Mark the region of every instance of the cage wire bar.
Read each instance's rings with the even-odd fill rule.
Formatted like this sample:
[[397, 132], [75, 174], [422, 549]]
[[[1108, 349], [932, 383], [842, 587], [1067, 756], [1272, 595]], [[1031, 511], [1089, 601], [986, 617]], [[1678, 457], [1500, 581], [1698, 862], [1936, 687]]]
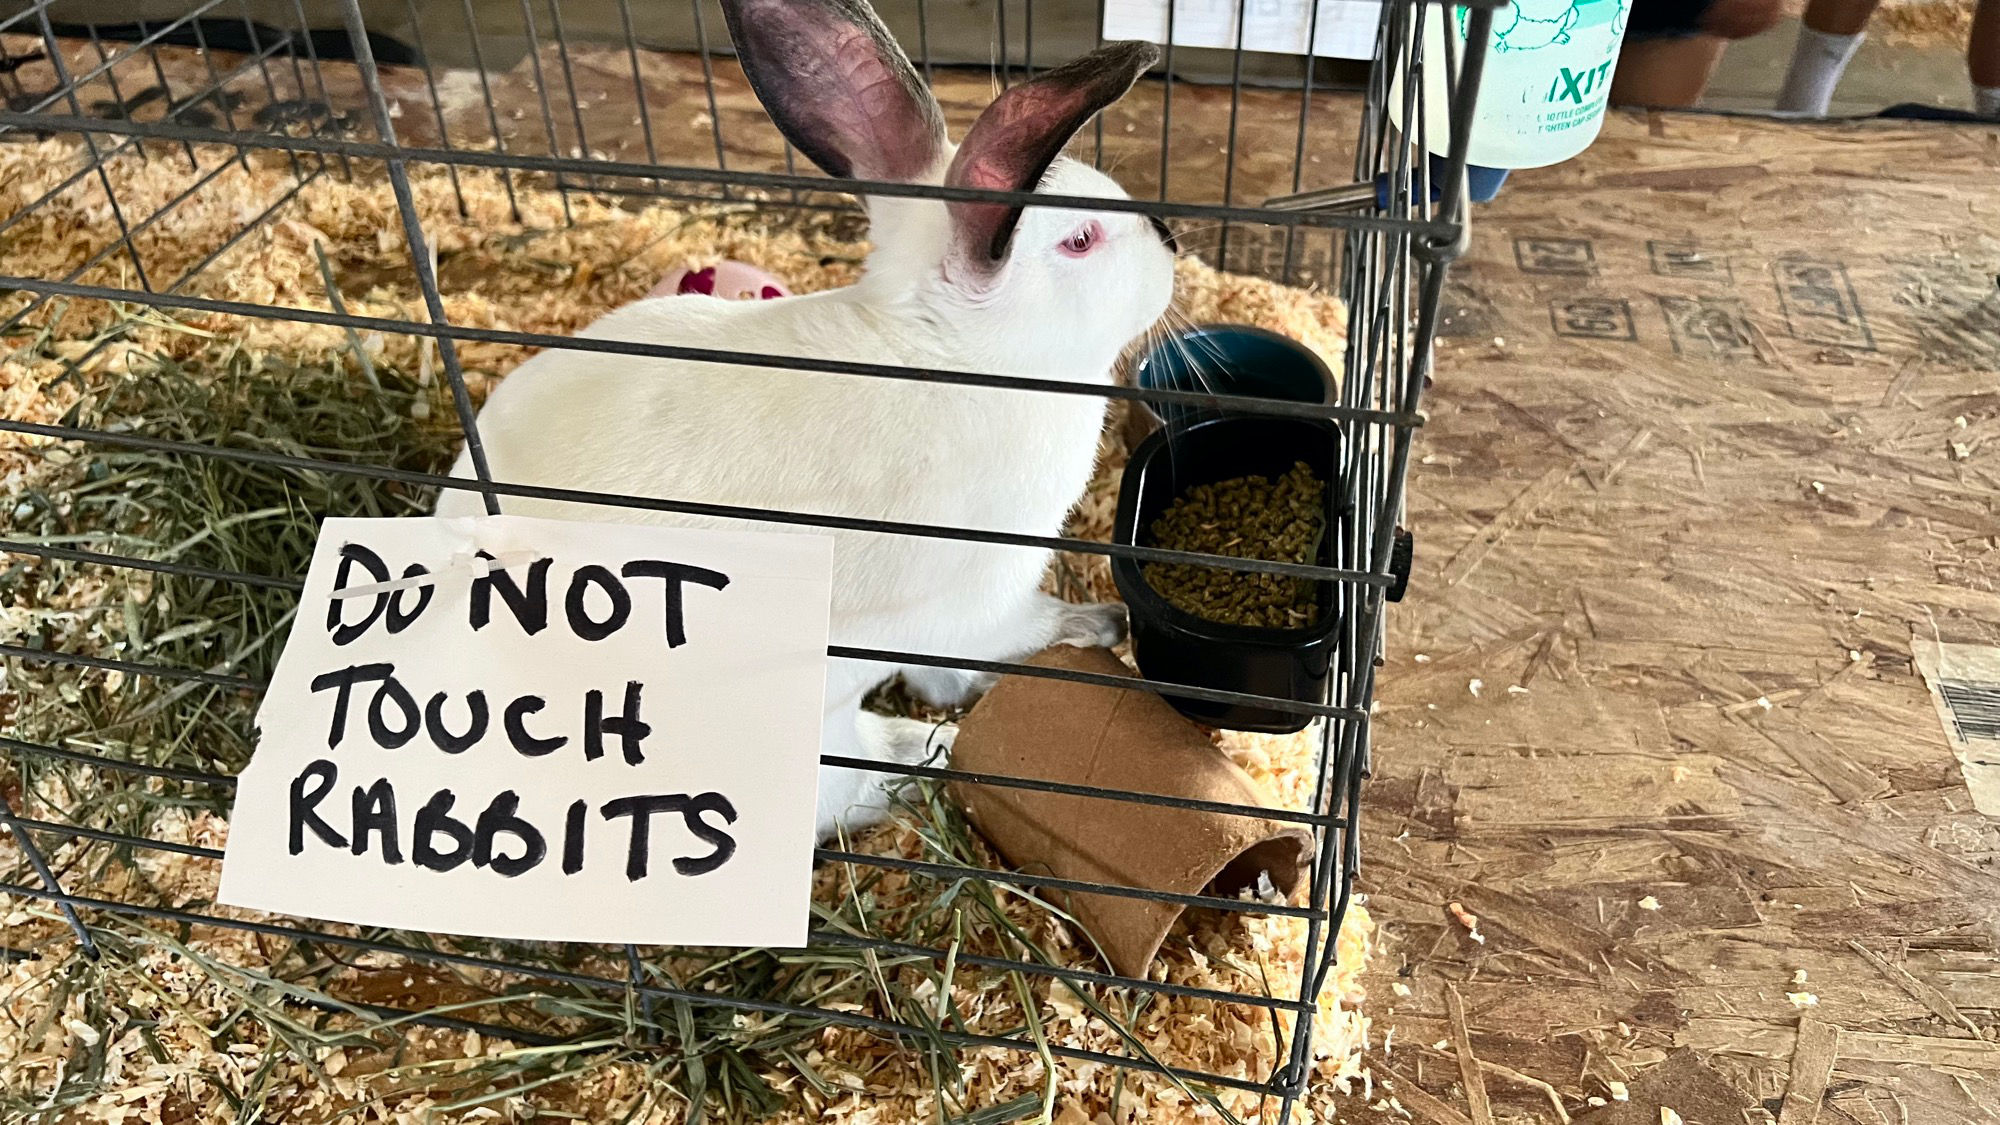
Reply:
[[[867, 182], [837, 184], [800, 171], [787, 144], [780, 169], [734, 166], [716, 79], [726, 56], [696, 0], [691, 5], [714, 165], [662, 162], [632, 6], [617, 0], [617, 29], [596, 44], [573, 38], [559, 0], [520, 0], [536, 105], [505, 127], [472, 0], [458, 5], [477, 76], [479, 138], [453, 128], [434, 66], [422, 66], [415, 100], [391, 100], [359, 0], [341, 5], [352, 60], [324, 59], [298, 0], [293, 28], [274, 30], [253, 21], [247, 0], [207, 0], [123, 43], [58, 33], [53, 0], [36, 0], [0, 17], [0, 77], [9, 84], [0, 141], [55, 136], [77, 141], [80, 167], [0, 224], [0, 237], [50, 202], [92, 180], [102, 188], [117, 233], [62, 276], [21, 276], [2, 261], [0, 347], [12, 349], [30, 319], [56, 302], [97, 302], [115, 311], [114, 325], [64, 364], [66, 380], [142, 320], [191, 313], [314, 324], [415, 339], [434, 350], [475, 469], [473, 479], [232, 445], [208, 445], [62, 421], [0, 418], [0, 432], [90, 447], [260, 465], [412, 486], [477, 490], [490, 513], [519, 497], [978, 543], [1284, 575], [1333, 583], [1340, 620], [1334, 675], [1324, 699], [1305, 702], [958, 656], [831, 646], [830, 658], [1043, 677], [1289, 711], [1316, 719], [1317, 751], [1308, 807], [1272, 809], [961, 770], [826, 757], [821, 766], [1251, 817], [1307, 827], [1315, 843], [1304, 906], [1170, 892], [821, 847], [815, 863], [1048, 891], [1083, 892], [1305, 921], [1302, 985], [1295, 995], [1260, 995], [1128, 977], [1036, 959], [976, 955], [816, 925], [810, 941], [939, 967], [951, 962], [1138, 995], [1186, 996], [1290, 1015], [1275, 1069], [1260, 1079], [1208, 1073], [1163, 1063], [1128, 1033], [1118, 1053], [677, 987], [628, 949], [623, 977], [477, 952], [424, 935], [333, 932], [294, 920], [247, 921], [94, 893], [76, 862], [59, 871], [47, 857], [70, 841], [219, 861], [220, 850], [35, 814], [0, 791], [0, 823], [19, 845], [27, 868], [0, 879], [0, 892], [49, 902], [94, 958], [93, 914], [242, 931], [545, 982], [653, 1003], [677, 1002], [779, 1016], [801, 1015], [899, 1040], [957, 1048], [994, 1047], [1163, 1075], [1202, 1088], [1241, 1090], [1274, 1099], [1282, 1121], [1305, 1092], [1312, 1065], [1312, 1024], [1358, 869], [1357, 806], [1371, 751], [1369, 714], [1413, 434], [1421, 422], [1446, 268], [1463, 247], [1469, 122], [1495, 0], [1465, 4], [1468, 50], [1425, 59], [1425, 25], [1455, 10], [1415, 0], [1385, 3], [1354, 145], [1354, 195], [1373, 205], [1343, 210], [1237, 200], [1238, 122], [1246, 87], [1241, 28], [1230, 62], [1227, 157], [1219, 199], [1174, 184], [1173, 142], [1216, 141], [1174, 133], [1175, 44], [1146, 82], [1160, 87], [1157, 191], [1135, 190], [1133, 202]], [[1347, 304], [1347, 345], [1338, 400], [1328, 405], [1231, 397], [1229, 411], [1340, 422], [1342, 489], [1327, 496], [1336, 549], [1333, 566], [1264, 562], [1084, 540], [579, 491], [494, 479], [481, 454], [460, 344], [501, 344], [758, 365], [834, 375], [1100, 397], [1161, 406], [1217, 407], [1209, 394], [553, 336], [452, 323], [412, 188], [410, 166], [442, 168], [463, 214], [462, 169], [497, 171], [516, 218], [522, 184], [552, 186], [569, 220], [572, 192], [778, 208], [853, 210], [854, 193], [1134, 211], [1178, 222], [1218, 224], [1213, 264], [1231, 269], [1231, 232], [1277, 232], [1281, 279], [1296, 282], [1314, 244], [1326, 244], [1325, 277]], [[426, 319], [372, 316], [331, 309], [259, 304], [191, 293], [190, 286], [245, 238], [282, 219], [308, 187], [328, 177], [363, 183], [385, 177]], [[258, 155], [284, 161], [291, 185], [258, 205], [241, 228], [171, 279], [147, 268], [141, 244], [230, 168]], [[574, 58], [582, 46], [609, 46], [628, 68], [645, 159], [619, 159], [591, 148]], [[25, 559], [149, 573], [295, 593], [302, 579], [121, 552], [115, 543], [70, 544], [0, 538], [0, 552]], [[0, 758], [61, 762], [159, 780], [226, 800], [233, 776], [107, 754], [86, 729], [49, 742], [24, 739], [0, 733]], [[256, 693], [264, 685], [226, 659], [204, 668], [2, 643], [7, 662], [75, 667]], [[994, 0], [997, 81], [1024, 79], [1052, 60], [1035, 52], [1035, 0]], [[195, 178], [183, 191], [138, 213], [120, 199], [109, 170], [119, 161], [185, 160]], [[354, 1002], [353, 1009], [537, 1043], [556, 1041], [530, 1027]], [[1304, 64], [1289, 188], [1307, 189], [1312, 116], [1329, 88]], [[1444, 68], [1451, 130], [1443, 160], [1427, 157], [1424, 68]], [[915, 28], [896, 28], [928, 81], [953, 63], [931, 57], [940, 19], [917, 0]], [[203, 69], [192, 90], [169, 81], [161, 57], [190, 40]], [[205, 38], [223, 19], [241, 30], [246, 51], [216, 51]], [[398, 118], [412, 127], [428, 116], [435, 143], [399, 143]], [[1076, 143], [1107, 163], [1103, 120]], [[240, 122], [244, 87], [262, 94], [268, 109]], [[438, 42], [409, 4], [420, 50]], [[108, 90], [113, 112], [92, 112], [86, 99]], [[164, 103], [143, 121], [133, 110], [148, 99]], [[1080, 0], [1102, 27], [1103, 0]], [[23, 77], [46, 73], [46, 88], [28, 89]], [[1409, 130], [1391, 125], [1391, 96]], [[358, 106], [334, 95], [358, 85]]]

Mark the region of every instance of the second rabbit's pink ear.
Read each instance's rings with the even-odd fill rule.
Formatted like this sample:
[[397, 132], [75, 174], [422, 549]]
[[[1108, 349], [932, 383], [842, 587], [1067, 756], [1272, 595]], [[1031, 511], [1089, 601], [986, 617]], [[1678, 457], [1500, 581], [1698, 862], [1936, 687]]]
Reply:
[[917, 181], [933, 168], [948, 145], [939, 105], [888, 31], [864, 0], [723, 0], [722, 8], [741, 63], [754, 91], [786, 138], [824, 171], [836, 177], [903, 182]]
[[[1148, 42], [1110, 42], [1088, 54], [1006, 90], [979, 117], [959, 148], [945, 179], [947, 186], [1023, 192], [1033, 190], [1070, 140], [1092, 116], [1128, 92], [1139, 76], [1159, 60], [1159, 49]], [[1022, 208], [1011, 204], [955, 201], [949, 203], [957, 252], [973, 268], [995, 268], [1005, 260]]]

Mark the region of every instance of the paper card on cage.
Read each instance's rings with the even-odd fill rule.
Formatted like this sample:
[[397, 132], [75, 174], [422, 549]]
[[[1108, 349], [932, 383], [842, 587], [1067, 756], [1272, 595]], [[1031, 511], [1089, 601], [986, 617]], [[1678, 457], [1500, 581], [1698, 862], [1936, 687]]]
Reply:
[[228, 905], [350, 923], [515, 939], [713, 946], [802, 946], [807, 934], [831, 593], [832, 539], [822, 535], [681, 529], [501, 516], [472, 518], [330, 519], [323, 525], [292, 631], [258, 713], [259, 741], [236, 794], [218, 901]]
[[1317, 0], [1317, 21], [1312, 0], [1105, 0], [1103, 35], [1105, 39], [1137, 39], [1165, 45], [1169, 39], [1169, 4], [1173, 45], [1234, 50], [1239, 44], [1239, 13], [1241, 17], [1241, 48], [1250, 51], [1356, 59], [1373, 58], [1381, 9], [1381, 0]]

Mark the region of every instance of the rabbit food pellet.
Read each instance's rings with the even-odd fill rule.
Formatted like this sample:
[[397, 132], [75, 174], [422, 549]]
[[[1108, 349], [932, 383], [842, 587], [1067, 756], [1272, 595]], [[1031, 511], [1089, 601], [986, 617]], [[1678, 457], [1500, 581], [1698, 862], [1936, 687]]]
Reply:
[[[1152, 545], [1162, 548], [1266, 561], [1308, 563], [1315, 559], [1324, 530], [1324, 485], [1302, 461], [1278, 479], [1249, 476], [1193, 487], [1177, 498], [1151, 526]], [[1297, 629], [1314, 623], [1319, 614], [1313, 581], [1280, 575], [1231, 571], [1191, 564], [1153, 563], [1143, 569], [1148, 584], [1178, 609], [1210, 621], [1227, 624]]]

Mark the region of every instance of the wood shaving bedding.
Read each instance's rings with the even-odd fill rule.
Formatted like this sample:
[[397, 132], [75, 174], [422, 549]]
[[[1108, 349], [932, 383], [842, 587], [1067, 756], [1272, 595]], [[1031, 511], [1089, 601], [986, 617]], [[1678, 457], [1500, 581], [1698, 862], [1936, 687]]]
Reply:
[[[24, 1097], [49, 1088], [111, 1003], [156, 1021], [152, 1043], [134, 1033], [89, 1049], [119, 1077], [115, 1093], [69, 1108], [65, 1121], [233, 1121], [230, 1099], [262, 1089], [267, 1110], [310, 1121], [367, 1104], [366, 1120], [520, 1120], [554, 1110], [606, 1121], [648, 1102], [638, 1121], [680, 1122], [686, 1106], [659, 1093], [645, 1064], [615, 1057], [555, 1084], [440, 1111], [453, 1097], [422, 1076], [465, 1072], [515, 1047], [471, 1033], [412, 1028], [394, 1056], [365, 1041], [311, 1048], [252, 1030], [222, 1049], [209, 1031], [229, 1017], [274, 951], [257, 936], [204, 926], [187, 935], [186, 955], [157, 943], [96, 991], [63, 983], [89, 974], [80, 958], [13, 961], [0, 978], [0, 1088]], [[668, 269], [734, 257], [775, 273], [801, 294], [853, 281], [867, 248], [851, 215], [808, 212], [774, 223], [771, 209], [635, 205], [573, 192], [565, 205], [557, 192], [515, 180], [512, 205], [498, 173], [461, 168], [457, 194], [442, 170], [415, 171], [412, 187], [438, 260], [446, 316], [462, 325], [564, 335], [645, 292]], [[316, 245], [325, 255], [349, 313], [402, 320], [423, 320], [388, 183], [361, 163], [351, 183], [329, 169], [258, 221], [297, 185], [285, 158], [258, 153], [225, 169], [133, 240], [152, 282], [161, 287], [257, 223], [183, 288], [200, 297], [328, 310]], [[98, 336], [134, 310], [80, 300], [44, 303], [0, 354], [0, 405], [10, 418], [54, 421], [75, 402], [74, 380], [56, 383], [66, 360], [114, 371], [137, 354], [196, 357], [218, 337], [298, 362], [352, 363], [343, 328], [195, 312], [143, 313], [108, 346], [92, 351]], [[855, 1029], [825, 1029], [805, 1061], [856, 1088], [828, 1096], [788, 1073], [767, 1076], [794, 1102], [776, 1121], [906, 1122], [937, 1117], [932, 1080], [915, 1053]], [[1297, 994], [1305, 922], [1194, 912], [1169, 937], [1153, 974], [1178, 984], [1251, 993]], [[1218, 272], [1189, 257], [1178, 263], [1177, 311], [1191, 322], [1249, 322], [1307, 341], [1339, 369], [1346, 317], [1336, 298]], [[1261, 1081], [1280, 1063], [1268, 1013], [1197, 1000], [1160, 996], [1137, 1025], [1144, 1045], [1174, 1065]], [[1339, 956], [1314, 1018], [1315, 1085], [1295, 1121], [1331, 1120], [1338, 1095], [1360, 1076], [1367, 1029], [1359, 980], [1373, 924], [1358, 904], [1338, 936]], [[36, 207], [8, 232], [9, 273], [64, 279], [110, 243], [116, 229], [99, 179], [90, 175]], [[1215, 1120], [1214, 1112], [1168, 1082], [1085, 1063], [1064, 1063], [1056, 1077], [1055, 1118], [1066, 1124]], [[1298, 808], [1309, 799], [1317, 735], [1219, 734], [1217, 742], [1282, 804]], [[113, 865], [87, 893], [176, 905], [207, 901], [218, 867], [208, 860], [148, 852], [131, 869]], [[16, 214], [80, 166], [70, 143], [53, 140], [0, 146], [0, 216]], [[1046, 1074], [1033, 1054], [987, 1048], [963, 1052], [965, 1105], [992, 1105], [1041, 1091]], [[150, 215], [196, 180], [176, 149], [115, 162], [107, 169], [127, 217]], [[433, 982], [500, 985], [475, 974], [453, 977], [377, 955], [359, 956], [349, 977], [382, 1004], [438, 998]], [[1037, 978], [1031, 995], [1053, 1043], [1116, 1052], [1126, 1045], [1061, 985]], [[1073, 535], [1107, 538], [1124, 454], [1123, 427], [1108, 426], [1099, 470], [1073, 521]], [[1088, 941], [1024, 902], [1017, 919], [1071, 964], [1096, 966]], [[525, 348], [464, 342], [458, 350], [476, 395], [525, 356]], [[228, 826], [214, 815], [170, 814], [155, 823], [154, 838], [219, 848]], [[419, 340], [403, 334], [363, 333], [374, 362], [410, 371], [436, 368]], [[0, 903], [12, 946], [61, 930], [47, 904], [17, 899]], [[1069, 558], [1051, 582], [1070, 596], [1115, 599], [1107, 565]], [[958, 1006], [992, 1021], [1020, 1018], [1020, 997], [1003, 987], [955, 985]], [[27, 488], [52, 459], [11, 435], [0, 443], [0, 473], [10, 488]], [[916, 857], [922, 845], [911, 828], [893, 825], [860, 842], [861, 850]], [[131, 261], [115, 252], [76, 278], [90, 284], [131, 285]], [[1222, 1104], [1246, 1119], [1277, 1109], [1247, 1095], [1221, 1095]], [[877, 895], [934, 893], [892, 875]], [[824, 868], [817, 893], [841, 895], [842, 869]], [[197, 149], [203, 170], [221, 168], [234, 151]], [[0, 838], [0, 865], [19, 870], [12, 838]], [[0, 298], [0, 317], [29, 305], [27, 294]], [[84, 850], [73, 841], [51, 856], [60, 868]]]
[[[570, 335], [613, 307], [638, 299], [669, 270], [734, 258], [760, 265], [804, 293], [852, 283], [868, 249], [853, 214], [740, 204], [694, 209], [665, 203], [636, 207], [582, 193], [564, 196], [514, 177], [511, 198], [499, 172], [467, 168], [456, 171], [457, 187], [440, 169], [412, 169], [412, 187], [425, 236], [436, 255], [444, 312], [458, 326]], [[396, 202], [379, 170], [357, 161], [352, 182], [330, 167], [301, 187], [285, 159], [265, 152], [231, 165], [232, 150], [196, 147], [200, 176], [176, 159], [114, 159], [107, 168], [119, 206], [132, 224], [179, 197], [198, 177], [214, 177], [132, 239], [149, 280], [159, 288], [220, 250], [180, 291], [190, 296], [330, 312], [331, 307], [314, 248], [323, 247], [348, 313], [406, 322], [427, 320], [409, 265]], [[14, 222], [7, 234], [8, 270], [23, 276], [65, 279], [115, 243], [115, 218], [98, 176], [87, 176], [43, 201], [79, 165], [69, 142], [53, 140], [9, 145], [0, 154], [0, 216]], [[1190, 320], [1248, 322], [1295, 336], [1338, 362], [1344, 342], [1345, 314], [1336, 298], [1211, 269], [1193, 258], [1182, 258], [1177, 273], [1177, 312]], [[186, 311], [151, 317], [125, 334], [125, 346], [185, 357], [207, 342], [200, 332], [224, 332], [251, 349], [310, 355], [343, 350], [346, 331], [336, 326]], [[120, 312], [96, 301], [57, 299], [26, 318], [28, 326], [54, 327], [70, 350], [116, 320]], [[525, 358], [524, 348], [462, 341], [457, 348], [476, 391]], [[134, 286], [132, 258], [116, 248], [73, 280], [84, 284]], [[401, 334], [363, 335], [378, 361], [416, 369], [419, 338]], [[0, 306], [6, 316], [31, 302], [27, 294], [12, 294]], [[117, 356], [99, 353], [92, 363], [115, 364]], [[243, 229], [275, 206], [246, 236]]]

